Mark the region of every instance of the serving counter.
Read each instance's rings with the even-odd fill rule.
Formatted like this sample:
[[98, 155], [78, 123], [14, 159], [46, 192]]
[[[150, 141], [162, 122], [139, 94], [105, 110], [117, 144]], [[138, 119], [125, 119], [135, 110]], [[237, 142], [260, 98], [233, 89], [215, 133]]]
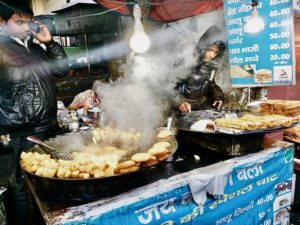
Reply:
[[[209, 225], [216, 224], [265, 224], [285, 224], [289, 219], [292, 193], [293, 155], [294, 146], [289, 143], [265, 139], [263, 150], [245, 156], [234, 158], [225, 158], [219, 154], [203, 149], [191, 146], [179, 146], [178, 150], [171, 160], [149, 169], [144, 177], [136, 182], [136, 188], [113, 196], [100, 199], [96, 199], [92, 202], [78, 202], [69, 200], [58, 202], [35, 188], [35, 181], [25, 175], [25, 179], [46, 223], [50, 225], [109, 224], [119, 224], [123, 225], [142, 224], [205, 224]], [[120, 182], [120, 186], [126, 185]]]

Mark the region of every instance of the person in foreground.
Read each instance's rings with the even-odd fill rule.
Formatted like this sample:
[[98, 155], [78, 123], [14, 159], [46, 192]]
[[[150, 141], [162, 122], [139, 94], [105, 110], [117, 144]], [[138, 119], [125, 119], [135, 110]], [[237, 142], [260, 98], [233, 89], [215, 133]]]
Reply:
[[191, 72], [186, 79], [184, 79], [177, 83], [175, 90], [176, 92], [175, 102], [175, 106], [180, 112], [184, 113], [188, 113], [192, 110], [201, 110], [211, 108], [221, 109], [224, 101], [224, 95], [222, 89], [215, 83], [214, 78], [218, 68], [219, 63], [218, 60], [222, 55], [226, 48], [225, 42], [220, 41], [216, 41], [203, 49], [199, 49], [199, 55], [196, 66], [192, 68]]
[[[0, 135], [10, 135], [9, 149], [0, 144], [0, 151], [13, 151], [14, 159], [14, 165], [9, 165], [13, 171], [9, 179], [8, 204], [10, 205], [7, 209], [8, 224], [29, 224], [28, 219], [28, 200], [25, 192], [19, 160], [22, 150], [27, 150], [32, 146], [25, 138], [30, 135], [35, 135], [41, 138], [46, 138], [49, 133], [56, 128], [56, 121], [57, 103], [54, 83], [53, 78], [61, 77], [67, 74], [69, 69], [69, 65], [66, 53], [60, 45], [54, 41], [49, 31], [45, 25], [36, 21], [32, 21], [33, 13], [31, 9], [22, 1], [15, 1], [1, 0], [0, 3], [0, 71]], [[40, 45], [33, 42], [33, 37], [45, 46], [45, 50]], [[30, 22], [38, 28], [34, 31], [30, 30]]]

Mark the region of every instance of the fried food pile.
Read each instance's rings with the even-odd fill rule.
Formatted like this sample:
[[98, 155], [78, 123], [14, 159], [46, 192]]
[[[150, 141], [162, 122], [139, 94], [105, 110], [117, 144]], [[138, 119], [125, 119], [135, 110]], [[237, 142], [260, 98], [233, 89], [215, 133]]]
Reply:
[[136, 149], [138, 146], [140, 141], [141, 135], [141, 133], [134, 130], [135, 129], [128, 130], [130, 131], [125, 131], [108, 127], [106, 127], [102, 129], [101, 128], [97, 128], [92, 131], [93, 135], [93, 142], [96, 144], [102, 143], [106, 143], [110, 145], [119, 146], [121, 146], [130, 149]]
[[249, 114], [247, 114], [242, 116], [237, 119], [228, 119], [224, 118], [216, 119], [215, 122], [218, 128], [219, 127], [232, 128], [242, 130], [252, 130], [261, 129], [272, 128], [280, 126], [287, 127], [291, 126], [293, 122], [297, 122], [299, 121], [295, 121], [292, 117], [288, 117], [279, 115], [275, 115], [257, 116]]
[[118, 164], [119, 156], [111, 154], [110, 156], [98, 156], [92, 153], [84, 152], [76, 152], [72, 153], [74, 158], [72, 161], [60, 160], [51, 159], [49, 154], [42, 154], [35, 152], [22, 152], [21, 156], [21, 160], [20, 164], [22, 168], [28, 172], [34, 173], [39, 176], [50, 178], [56, 177], [59, 178], [81, 178], [86, 179], [92, 177], [98, 178], [99, 177], [106, 177], [115, 175], [114, 170]]
[[[73, 160], [71, 161], [59, 160], [52, 159], [49, 154], [43, 154], [36, 152], [22, 152], [20, 163], [21, 167], [26, 171], [42, 177], [53, 178], [71, 179], [78, 178], [86, 179], [91, 178], [97, 178], [113, 176], [117, 174], [123, 174], [137, 171], [138, 170], [143, 167], [150, 167], [156, 164], [160, 161], [166, 160], [170, 155], [170, 150], [171, 144], [167, 141], [159, 141], [152, 146], [147, 148], [146, 152], [142, 152], [136, 153], [136, 150], [128, 149], [123, 149], [116, 146], [124, 146], [124, 144], [131, 148], [138, 145], [140, 134], [139, 132], [131, 131], [127, 132], [109, 128], [97, 129], [93, 131], [93, 139], [94, 143], [89, 144], [82, 152], [72, 152]], [[112, 143], [115, 145], [103, 145], [103, 142], [108, 143]]]
[[300, 101], [284, 100], [266, 100], [260, 104], [261, 110], [262, 113], [266, 115], [274, 115], [272, 114], [287, 116], [292, 116], [290, 117], [298, 116], [300, 113]]

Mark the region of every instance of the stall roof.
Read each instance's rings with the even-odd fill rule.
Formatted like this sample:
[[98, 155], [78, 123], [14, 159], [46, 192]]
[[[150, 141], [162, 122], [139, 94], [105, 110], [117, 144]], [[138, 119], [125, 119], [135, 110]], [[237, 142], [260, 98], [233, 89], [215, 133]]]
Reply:
[[65, 10], [73, 6], [80, 4], [98, 4], [95, 1], [91, 0], [74, 0], [64, 5], [63, 6], [62, 8], [58, 10], [52, 11], [52, 13], [57, 13]]
[[[148, 0], [145, 2], [151, 5], [150, 10], [148, 16], [148, 18], [152, 19], [156, 21], [165, 22], [170, 22], [205, 13], [223, 8], [223, 0]], [[117, 0], [113, 1], [109, 0], [93, 0], [108, 9], [113, 9], [123, 15], [131, 15], [130, 4], [125, 0]]]

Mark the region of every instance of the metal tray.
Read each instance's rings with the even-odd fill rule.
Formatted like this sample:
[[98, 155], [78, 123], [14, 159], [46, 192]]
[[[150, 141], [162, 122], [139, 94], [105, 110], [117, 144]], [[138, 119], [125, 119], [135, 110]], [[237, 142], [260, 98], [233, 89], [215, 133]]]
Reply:
[[[298, 122], [293, 123], [291, 126], [287, 127], [279, 126], [272, 128], [261, 129], [249, 130], [241, 130], [230, 128], [217, 128], [216, 132], [214, 133], [210, 133], [199, 131], [195, 131], [190, 129], [191, 125], [193, 124], [200, 119], [207, 119], [216, 120], [214, 119], [225, 117], [225, 114], [229, 112], [225, 111], [205, 110], [204, 110], [200, 111], [192, 111], [191, 113], [187, 114], [182, 114], [178, 115], [177, 120], [177, 128], [180, 130], [188, 131], [198, 133], [202, 133], [212, 135], [218, 135], [222, 134], [227, 135], [233, 135], [238, 136], [242, 135], [259, 134], [263, 134], [275, 132], [295, 126], [299, 124]], [[245, 112], [236, 113], [238, 114], [238, 116], [242, 116]]]

